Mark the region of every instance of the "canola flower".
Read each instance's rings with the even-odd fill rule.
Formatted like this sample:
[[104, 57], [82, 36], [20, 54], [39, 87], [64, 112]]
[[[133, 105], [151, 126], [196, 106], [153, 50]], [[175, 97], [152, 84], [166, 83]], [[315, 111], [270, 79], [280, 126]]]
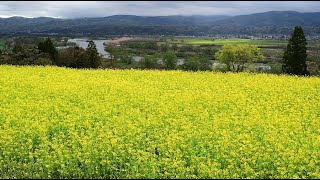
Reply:
[[0, 178], [320, 178], [320, 78], [264, 74], [196, 72], [144, 70], [80, 70], [55, 67], [20, 67], [1, 65], [0, 73]]

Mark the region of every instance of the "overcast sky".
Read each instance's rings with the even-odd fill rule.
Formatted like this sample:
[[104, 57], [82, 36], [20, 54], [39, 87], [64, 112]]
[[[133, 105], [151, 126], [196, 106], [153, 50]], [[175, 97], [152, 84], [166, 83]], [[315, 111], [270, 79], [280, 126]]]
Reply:
[[182, 15], [235, 15], [248, 14], [260, 12], [289, 10], [301, 12], [320, 12], [320, 2], [314, 1], [0, 1], [0, 17], [22, 16], [27, 17], [38, 17], [43, 16], [47, 17], [68, 18], [91, 17], [103, 17], [113, 15], [128, 15], [151, 16]]

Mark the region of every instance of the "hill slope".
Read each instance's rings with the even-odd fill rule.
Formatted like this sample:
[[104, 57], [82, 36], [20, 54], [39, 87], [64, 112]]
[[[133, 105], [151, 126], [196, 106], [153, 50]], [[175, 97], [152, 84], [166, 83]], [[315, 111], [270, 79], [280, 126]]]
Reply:
[[227, 25], [249, 26], [285, 26], [283, 27], [300, 25], [303, 26], [320, 26], [320, 12], [318, 13], [301, 13], [293, 11], [269, 11], [271, 12], [258, 13], [247, 15], [243, 15], [227, 18], [228, 19], [219, 20], [215, 22], [216, 24]]
[[320, 13], [302, 13], [291, 11], [272, 11], [268, 12], [236, 16], [232, 17], [228, 16], [160, 16], [150, 17], [127, 15], [119, 15], [97, 18], [60, 19], [43, 17], [37, 18], [24, 18], [20, 17], [0, 18], [0, 31], [2, 34], [7, 33], [58, 33], [68, 34], [72, 33], [109, 34], [142, 34], [151, 35], [155, 34], [174, 35], [197, 35], [220, 34], [286, 34], [290, 34], [294, 26], [301, 25], [306, 29], [306, 33], [311, 35], [320, 34]]

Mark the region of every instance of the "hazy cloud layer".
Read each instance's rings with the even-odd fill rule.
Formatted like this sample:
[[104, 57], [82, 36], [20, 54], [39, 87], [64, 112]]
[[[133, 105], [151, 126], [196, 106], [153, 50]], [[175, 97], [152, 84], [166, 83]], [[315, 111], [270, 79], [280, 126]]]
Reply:
[[113, 15], [128, 15], [151, 16], [182, 15], [236, 15], [247, 14], [270, 11], [280, 11], [287, 10], [303, 12], [320, 12], [320, 2], [314, 1], [135, 1], [58, 1], [0, 1], [0, 17], [22, 16], [27, 17], [38, 17], [42, 16], [53, 17], [68, 18], [91, 17], [103, 17]]

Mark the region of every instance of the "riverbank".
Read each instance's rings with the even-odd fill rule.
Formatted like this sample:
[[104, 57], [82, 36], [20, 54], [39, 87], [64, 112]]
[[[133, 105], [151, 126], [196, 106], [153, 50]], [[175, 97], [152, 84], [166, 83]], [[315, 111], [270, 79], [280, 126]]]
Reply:
[[128, 37], [121, 37], [121, 38], [109, 40], [105, 42], [104, 41], [104, 45], [112, 44], [113, 45], [120, 45], [121, 42], [126, 41], [133, 39], [134, 38]]

